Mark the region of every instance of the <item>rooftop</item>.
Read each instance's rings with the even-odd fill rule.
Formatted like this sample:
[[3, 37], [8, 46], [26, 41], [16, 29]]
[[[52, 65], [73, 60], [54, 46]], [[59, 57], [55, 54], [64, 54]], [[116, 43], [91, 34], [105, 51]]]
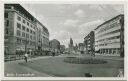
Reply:
[[121, 14], [117, 15], [116, 17], [114, 17], [111, 19], [107, 21], [106, 21], [100, 25], [98, 26], [97, 27], [95, 30], [102, 26], [103, 25], [117, 18], [121, 16], [122, 18], [124, 15], [125, 14]]

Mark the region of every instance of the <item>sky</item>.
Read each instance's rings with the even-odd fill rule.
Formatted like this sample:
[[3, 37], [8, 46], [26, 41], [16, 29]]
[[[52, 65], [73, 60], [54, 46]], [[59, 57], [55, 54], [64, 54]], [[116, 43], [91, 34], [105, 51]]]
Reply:
[[59, 40], [61, 44], [66, 46], [67, 47], [69, 43], [70, 38], [72, 38], [74, 43], [74, 45], [79, 43], [83, 43], [85, 35], [86, 37], [88, 33], [89, 34], [90, 31], [94, 30], [97, 26], [110, 19], [120, 14], [123, 14], [124, 12], [124, 6], [120, 4], [20, 4], [27, 10], [43, 24], [48, 28], [50, 35], [49, 40], [55, 39]]

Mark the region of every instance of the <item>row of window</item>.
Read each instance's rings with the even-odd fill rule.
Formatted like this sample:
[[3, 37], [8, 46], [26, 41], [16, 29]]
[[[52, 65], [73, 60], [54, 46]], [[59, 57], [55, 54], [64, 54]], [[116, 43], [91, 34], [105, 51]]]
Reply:
[[89, 41], [91, 38], [92, 37], [87, 37], [83, 40], [85, 40]]
[[[29, 32], [30, 32], [30, 33], [35, 35], [35, 32], [34, 31], [30, 29], [25, 27], [25, 26], [22, 25], [22, 30]], [[6, 20], [5, 23], [6, 27], [10, 26], [9, 25], [9, 20]], [[19, 23], [17, 23], [17, 28], [20, 29], [21, 29], [21, 24]]]
[[112, 34], [119, 32], [120, 32], [120, 29], [110, 32], [103, 34], [100, 35], [95, 38], [97, 38], [101, 37]]
[[16, 43], [23, 44], [31, 45], [35, 45], [37, 43], [30, 41], [24, 40], [20, 38], [17, 38]]
[[[31, 24], [25, 20], [23, 19], [22, 21], [25, 25], [26, 23], [28, 27], [29, 26], [35, 29], [35, 27]], [[17, 16], [17, 20], [20, 21], [21, 21], [21, 17], [19, 16]]]
[[[25, 27], [25, 26], [22, 25], [22, 30], [25, 31], [30, 32], [30, 33], [35, 35], [35, 32], [34, 31], [30, 29]], [[19, 23], [17, 23], [17, 28], [20, 29], [21, 29], [21, 24]]]
[[5, 6], [5, 9], [11, 9], [13, 7], [9, 6]]
[[116, 22], [112, 24], [100, 29], [96, 34], [106, 31], [110, 29], [118, 26], [120, 24]]
[[111, 48], [109, 49], [100, 49], [100, 53], [104, 53], [107, 54], [105, 53], [112, 54], [116, 54], [120, 53], [120, 49], [118, 48], [113, 48], [115, 49]]
[[94, 46], [96, 47], [101, 46], [105, 46], [116, 43], [121, 43], [119, 42], [110, 42], [112, 43], [107, 43], [96, 45]]
[[96, 40], [96, 43], [104, 41], [107, 41], [115, 39], [119, 39], [121, 37], [119, 36], [116, 36], [108, 38], [98, 40], [97, 42]]
[[17, 36], [21, 36], [22, 34], [22, 37], [26, 37], [28, 40], [30, 38], [32, 40], [36, 40], [36, 36], [30, 35], [24, 32], [20, 33], [22, 32], [19, 30], [17, 30]]
[[48, 36], [49, 36], [49, 33], [45, 31], [41, 33], [45, 35]]
[[[35, 32], [28, 28], [26, 28], [23, 24], [21, 28], [21, 24], [19, 23], [17, 23], [17, 27], [18, 29], [22, 29], [22, 30], [32, 33], [30, 34], [35, 34]], [[10, 23], [9, 20], [6, 20], [5, 22], [5, 26], [8, 27]], [[28, 26], [30, 25], [28, 21], [27, 23], [24, 19], [23, 20], [24, 25], [26, 22]], [[20, 22], [21, 21], [21, 17], [17, 16], [17, 18]], [[8, 18], [8, 13], [5, 13], [5, 18]], [[45, 36], [47, 34], [43, 32], [42, 32]], [[34, 29], [36, 28], [33, 26], [32, 25], [30, 26], [35, 28]]]

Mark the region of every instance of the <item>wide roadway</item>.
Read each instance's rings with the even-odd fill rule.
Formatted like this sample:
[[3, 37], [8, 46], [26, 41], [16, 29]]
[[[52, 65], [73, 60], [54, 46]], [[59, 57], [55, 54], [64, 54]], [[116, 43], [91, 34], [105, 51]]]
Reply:
[[[68, 56], [70, 55], [63, 55], [59, 56], [55, 56], [55, 57], [50, 56], [46, 56], [38, 57], [34, 59], [29, 60], [28, 64], [23, 61], [6, 62], [5, 65], [5, 75], [10, 74], [8, 73], [21, 74], [26, 74], [30, 73], [32, 77], [35, 76], [44, 77], [48, 77], [50, 76], [55, 77], [53, 76], [60, 77], [85, 77], [84, 75], [85, 73], [89, 73], [93, 74], [94, 77], [116, 77], [118, 75], [119, 71], [119, 69], [123, 69], [123, 63], [124, 65], [123, 60], [124, 62], [123, 58], [117, 57], [104, 57], [98, 56], [94, 57], [80, 56], [80, 57], [87, 58], [97, 58], [104, 59], [108, 61], [108, 63], [104, 64], [76, 64], [66, 63], [62, 60]], [[79, 56], [74, 55], [77, 57], [79, 57]]]

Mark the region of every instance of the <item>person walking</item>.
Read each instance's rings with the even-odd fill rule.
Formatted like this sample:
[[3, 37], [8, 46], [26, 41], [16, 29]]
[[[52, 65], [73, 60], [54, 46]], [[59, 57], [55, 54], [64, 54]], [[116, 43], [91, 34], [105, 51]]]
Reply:
[[28, 60], [28, 55], [26, 51], [24, 58], [27, 64]]
[[52, 53], [53, 57], [55, 56], [55, 52]]

